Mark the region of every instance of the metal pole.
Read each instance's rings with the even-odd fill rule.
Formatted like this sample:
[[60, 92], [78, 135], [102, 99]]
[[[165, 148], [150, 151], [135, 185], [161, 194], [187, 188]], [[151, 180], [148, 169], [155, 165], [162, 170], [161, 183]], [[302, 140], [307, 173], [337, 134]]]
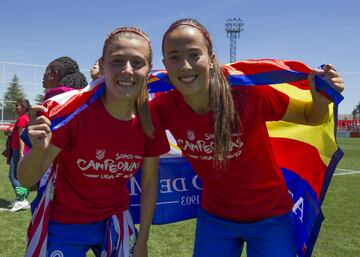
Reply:
[[236, 60], [236, 38], [239, 38], [240, 36], [240, 32], [244, 30], [243, 29], [244, 24], [242, 19], [240, 18], [228, 18], [226, 21], [225, 26], [225, 30], [227, 33], [227, 37], [230, 38], [230, 62], [235, 62]]
[[37, 68], [38, 67], [34, 66], [34, 87], [36, 90], [37, 76]]
[[4, 119], [3, 121], [4, 115], [4, 92], [5, 76], [5, 64], [3, 63], [2, 75], [1, 92], [2, 97], [1, 100], [1, 106], [2, 104], [1, 113], [1, 125], [4, 125]]

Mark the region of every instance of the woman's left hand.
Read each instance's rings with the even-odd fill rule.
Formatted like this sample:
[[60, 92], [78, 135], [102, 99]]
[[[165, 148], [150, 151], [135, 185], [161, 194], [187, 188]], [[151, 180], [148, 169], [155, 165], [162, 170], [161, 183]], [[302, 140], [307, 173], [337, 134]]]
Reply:
[[335, 70], [331, 64], [327, 64], [321, 69], [313, 69], [311, 73], [309, 74], [308, 79], [309, 82], [311, 86], [312, 95], [313, 99], [313, 102], [323, 104], [329, 104], [331, 101], [323, 96], [315, 90], [315, 76], [317, 75], [321, 77], [333, 85], [333, 86], [338, 92], [342, 92], [344, 89], [344, 82], [340, 74]]

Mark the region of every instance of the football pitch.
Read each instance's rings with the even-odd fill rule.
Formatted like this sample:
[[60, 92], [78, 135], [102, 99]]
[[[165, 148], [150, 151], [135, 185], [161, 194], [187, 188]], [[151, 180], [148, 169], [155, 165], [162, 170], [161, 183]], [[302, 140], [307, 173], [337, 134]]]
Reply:
[[[349, 257], [360, 256], [360, 142], [360, 138], [338, 138], [338, 142], [341, 148], [344, 152], [344, 156], [339, 164], [330, 184], [327, 194], [322, 207], [325, 218], [313, 254], [314, 257]], [[8, 178], [8, 171], [9, 167], [6, 163], [5, 158], [0, 156], [0, 257], [19, 257], [24, 255], [26, 240], [26, 230], [31, 215], [29, 210], [12, 213], [6, 210], [10, 200], [14, 199], [14, 193]], [[192, 254], [195, 224], [195, 220], [190, 220], [172, 224], [164, 225], [153, 225], [151, 229], [151, 234], [149, 242], [149, 257], [190, 257]], [[0, 134], [0, 150], [4, 149], [5, 141], [5, 137]], [[36, 195], [32, 191], [29, 201]], [[95, 256], [90, 253], [87, 256]], [[247, 255], [243, 253], [242, 257]]]

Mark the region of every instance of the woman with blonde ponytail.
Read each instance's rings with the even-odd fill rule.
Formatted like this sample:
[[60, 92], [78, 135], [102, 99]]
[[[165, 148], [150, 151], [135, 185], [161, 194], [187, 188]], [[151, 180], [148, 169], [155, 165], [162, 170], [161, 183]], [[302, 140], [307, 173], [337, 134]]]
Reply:
[[[37, 183], [51, 162], [56, 179], [55, 190], [50, 210], [45, 253], [42, 246], [40, 255], [30, 242], [25, 256], [74, 256], [86, 256], [86, 252], [91, 248], [97, 256], [120, 256], [147, 257], [147, 245], [155, 204], [157, 189], [157, 174], [159, 155], [167, 152], [169, 148], [165, 132], [160, 129], [159, 122], [155, 115], [150, 113], [148, 105], [147, 77], [151, 69], [152, 53], [149, 39], [140, 29], [133, 27], [122, 27], [111, 32], [105, 41], [99, 65], [106, 84], [104, 94], [74, 117], [69, 123], [51, 133], [49, 126], [51, 122], [43, 115], [29, 122], [28, 131], [33, 147], [28, 155], [19, 163], [19, 179], [24, 185], [31, 186]], [[126, 186], [129, 179], [133, 176], [142, 165], [140, 229], [137, 238], [129, 211], [129, 193]], [[41, 106], [33, 110], [45, 112], [45, 107]]]

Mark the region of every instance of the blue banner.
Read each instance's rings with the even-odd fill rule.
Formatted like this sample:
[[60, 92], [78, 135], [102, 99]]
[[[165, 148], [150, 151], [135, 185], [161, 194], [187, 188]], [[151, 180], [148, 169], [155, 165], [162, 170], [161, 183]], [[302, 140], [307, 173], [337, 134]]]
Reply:
[[[161, 158], [159, 167], [158, 196], [155, 213], [153, 220], [153, 224], [164, 224], [193, 218], [196, 216], [199, 206], [202, 186], [199, 178], [193, 171], [187, 160], [184, 158], [175, 157], [177, 158]], [[130, 194], [130, 210], [134, 223], [139, 223], [140, 219], [140, 194], [141, 190], [140, 186], [141, 178], [141, 168], [138, 173], [129, 182], [128, 187]]]

